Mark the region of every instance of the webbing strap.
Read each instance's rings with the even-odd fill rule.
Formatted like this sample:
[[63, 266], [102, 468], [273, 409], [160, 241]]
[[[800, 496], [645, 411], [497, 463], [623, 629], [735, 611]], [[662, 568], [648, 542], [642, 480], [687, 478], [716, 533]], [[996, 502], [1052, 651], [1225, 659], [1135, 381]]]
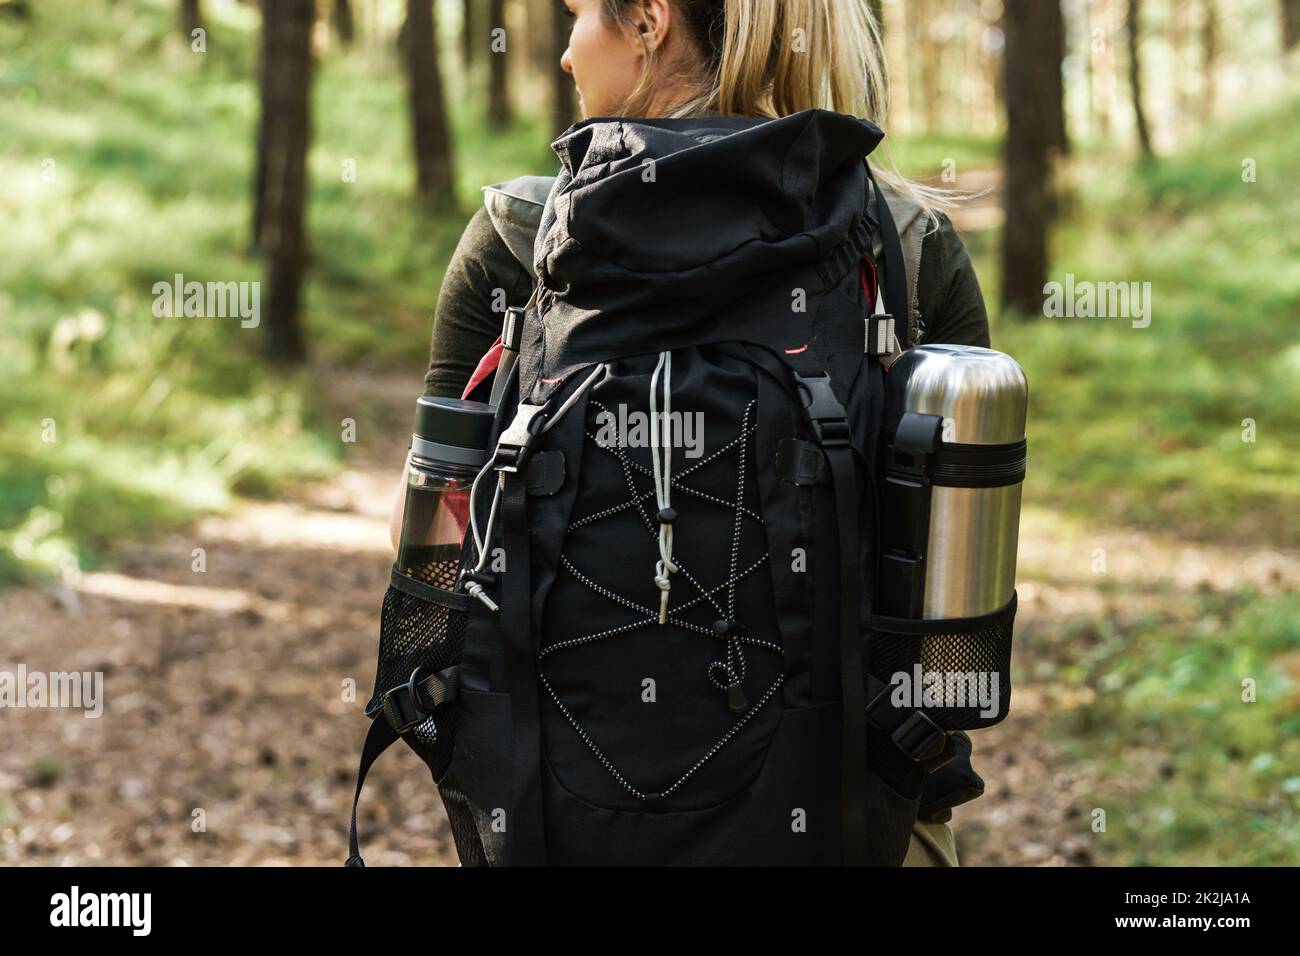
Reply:
[[863, 662], [859, 630], [860, 569], [858, 565], [859, 535], [859, 514], [853, 446], [846, 445], [823, 447], [831, 472], [836, 503], [836, 522], [839, 528], [840, 574], [840, 649], [842, 724], [841, 794], [843, 864], [847, 866], [867, 866], [868, 857], [866, 704], [863, 676]]
[[530, 543], [527, 522], [527, 477], [523, 471], [505, 472], [502, 507], [504, 547], [509, 563], [502, 577], [501, 599], [501, 628], [506, 688], [510, 694], [513, 804], [511, 813], [506, 822], [508, 852], [506, 858], [511, 865], [546, 865], [546, 855], [540, 767], [541, 751], [538, 679], [531, 623]]
[[907, 281], [902, 252], [901, 240], [887, 202], [875, 181], [868, 166], [868, 174], [877, 197], [876, 210], [883, 247], [884, 269], [883, 283], [885, 304], [889, 314], [902, 321], [906, 330], [902, 346], [907, 349], [913, 345], [912, 339], [911, 304], [908, 300]]
[[[846, 410], [834, 393], [829, 373], [807, 376], [794, 372], [805, 415], [821, 447], [831, 473], [836, 510], [839, 550], [839, 630], [842, 726], [841, 801], [843, 865], [864, 866], [870, 861], [868, 821], [868, 762], [865, 711], [864, 655], [859, 634], [862, 570], [859, 566], [860, 527], [858, 469]], [[864, 463], [861, 475], [869, 479]]]
[[357, 778], [352, 809], [349, 838], [349, 857], [344, 865], [351, 867], [364, 867], [364, 862], [360, 854], [357, 824], [357, 807], [365, 779], [370, 768], [378, 757], [400, 738], [386, 719], [378, 717], [373, 719], [364, 742]]
[[901, 753], [927, 773], [932, 773], [948, 762], [956, 753], [953, 735], [940, 726], [921, 709], [893, 706], [891, 698], [893, 687], [868, 672], [866, 718], [873, 729], [888, 734]]
[[424, 668], [417, 669], [408, 682], [391, 689], [382, 696], [378, 710], [397, 733], [401, 734], [422, 722], [436, 709], [459, 698], [461, 665], [457, 664], [438, 672], [426, 672]]

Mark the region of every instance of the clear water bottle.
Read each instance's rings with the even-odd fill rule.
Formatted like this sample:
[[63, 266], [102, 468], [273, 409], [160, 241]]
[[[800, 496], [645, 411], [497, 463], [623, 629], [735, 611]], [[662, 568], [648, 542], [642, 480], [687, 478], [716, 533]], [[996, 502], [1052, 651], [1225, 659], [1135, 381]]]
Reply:
[[417, 401], [404, 511], [397, 562], [398, 569], [409, 576], [436, 587], [452, 591], [456, 585], [462, 545], [469, 520], [469, 498], [473, 480], [490, 455], [489, 442], [494, 415], [491, 405], [453, 398], [423, 396]]

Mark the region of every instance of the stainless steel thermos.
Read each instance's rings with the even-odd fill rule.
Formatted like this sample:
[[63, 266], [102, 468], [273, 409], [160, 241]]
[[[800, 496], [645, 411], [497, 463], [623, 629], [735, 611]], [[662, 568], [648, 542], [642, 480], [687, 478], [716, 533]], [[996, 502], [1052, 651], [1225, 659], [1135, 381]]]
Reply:
[[906, 351], [888, 370], [883, 430], [885, 450], [880, 492], [881, 540], [876, 607], [879, 613], [895, 617], [932, 620], [986, 615], [1006, 605], [1013, 596], [1022, 486], [1026, 462], [1027, 381], [1021, 366], [1010, 356], [992, 349], [953, 345], [924, 345]]
[[490, 404], [451, 398], [424, 396], [418, 399], [408, 475], [406, 498], [397, 564], [401, 572], [447, 590], [454, 588], [469, 511], [469, 494], [474, 478], [490, 455], [489, 442], [494, 413]]

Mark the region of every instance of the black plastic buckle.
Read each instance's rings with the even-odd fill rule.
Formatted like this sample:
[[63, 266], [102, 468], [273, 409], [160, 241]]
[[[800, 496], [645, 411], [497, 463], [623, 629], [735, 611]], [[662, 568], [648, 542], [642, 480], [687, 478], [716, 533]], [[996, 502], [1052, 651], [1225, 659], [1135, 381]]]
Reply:
[[933, 759], [941, 754], [947, 741], [947, 733], [923, 711], [915, 710], [891, 733], [891, 738], [897, 747], [915, 763]]
[[548, 416], [545, 406], [530, 405], [521, 403], [513, 420], [499, 438], [494, 456], [494, 469], [503, 472], [516, 472], [524, 468], [528, 460], [534, 442]]
[[385, 718], [396, 733], [403, 734], [427, 718], [428, 710], [419, 696], [418, 685], [426, 669], [422, 666], [415, 669], [407, 683], [394, 688], [386, 693], [383, 698], [382, 711]]
[[886, 474], [892, 478], [903, 478], [926, 486], [930, 484], [931, 456], [942, 447], [942, 434], [943, 420], [941, 416], [908, 411], [902, 415], [894, 435], [886, 451]]
[[795, 379], [804, 403], [805, 414], [820, 444], [824, 447], [844, 446], [850, 444], [851, 436], [845, 409], [834, 395], [829, 374], [825, 373], [816, 377], [806, 377], [795, 373]]

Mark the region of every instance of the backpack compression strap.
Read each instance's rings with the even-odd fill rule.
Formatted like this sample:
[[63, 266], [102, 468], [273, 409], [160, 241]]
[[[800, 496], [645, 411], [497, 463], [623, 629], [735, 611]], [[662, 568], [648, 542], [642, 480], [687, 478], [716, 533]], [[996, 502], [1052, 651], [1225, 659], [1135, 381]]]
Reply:
[[830, 376], [807, 377], [794, 373], [800, 390], [809, 401], [804, 410], [829, 465], [836, 504], [836, 521], [839, 531], [839, 629], [842, 723], [841, 802], [843, 865], [860, 867], [869, 863], [867, 735], [865, 718], [866, 702], [860, 623], [861, 570], [858, 565], [860, 532], [857, 477], [859, 473], [845, 409], [832, 392]]

